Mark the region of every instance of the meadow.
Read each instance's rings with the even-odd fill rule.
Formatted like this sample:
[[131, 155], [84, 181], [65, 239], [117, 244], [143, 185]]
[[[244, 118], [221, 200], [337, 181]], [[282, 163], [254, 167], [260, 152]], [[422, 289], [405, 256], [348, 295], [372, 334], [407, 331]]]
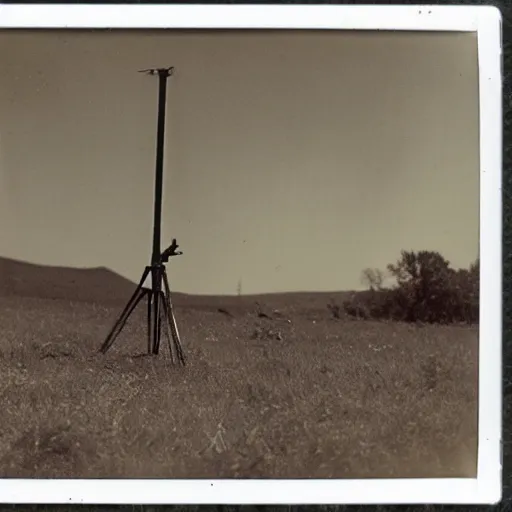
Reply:
[[186, 367], [172, 366], [164, 344], [158, 357], [143, 356], [146, 347], [145, 308], [141, 307], [106, 356], [97, 351], [135, 285], [105, 269], [81, 270], [48, 268], [2, 259], [0, 263], [0, 477], [75, 478], [302, 478], [475, 477], [477, 447], [478, 327], [427, 325], [333, 317], [329, 304], [342, 301], [346, 294], [309, 293], [230, 297], [200, 297], [174, 294], [175, 313], [188, 362]]

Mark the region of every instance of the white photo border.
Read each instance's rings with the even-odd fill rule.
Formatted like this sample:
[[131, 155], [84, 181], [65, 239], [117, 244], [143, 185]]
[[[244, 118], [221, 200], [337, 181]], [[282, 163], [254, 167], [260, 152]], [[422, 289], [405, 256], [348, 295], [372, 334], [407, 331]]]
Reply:
[[0, 503], [167, 504], [403, 504], [496, 504], [501, 498], [502, 445], [501, 440], [502, 373], [502, 200], [501, 196], [502, 170], [502, 96], [501, 15], [497, 8], [490, 6], [435, 6], [431, 5], [401, 6], [316, 5], [182, 5], [178, 4], [158, 5], [86, 5], [0, 4], [0, 29], [180, 29], [191, 28], [214, 29], [298, 29], [444, 31], [476, 32], [478, 42], [480, 122], [480, 259], [481, 271], [480, 294], [479, 391], [478, 478], [459, 479], [273, 480], [130, 480], [72, 480], [0, 479]]

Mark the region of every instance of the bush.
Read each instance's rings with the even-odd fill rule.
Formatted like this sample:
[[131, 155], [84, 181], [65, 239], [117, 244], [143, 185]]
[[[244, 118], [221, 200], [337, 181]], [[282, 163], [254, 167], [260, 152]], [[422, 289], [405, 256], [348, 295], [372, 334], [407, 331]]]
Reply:
[[[352, 316], [410, 322], [437, 323], [461, 323], [476, 324], [479, 319], [479, 264], [478, 260], [467, 269], [456, 270], [450, 267], [450, 263], [439, 253], [432, 251], [402, 251], [400, 259], [394, 264], [388, 265], [387, 270], [397, 283], [391, 288], [376, 287], [373, 281], [368, 279], [370, 290], [344, 304], [345, 313]], [[365, 312], [364, 316], [360, 314], [361, 310]]]
[[350, 300], [346, 300], [343, 304], [343, 308], [346, 314], [353, 317], [366, 320], [371, 318], [371, 312], [365, 302], [352, 299]]

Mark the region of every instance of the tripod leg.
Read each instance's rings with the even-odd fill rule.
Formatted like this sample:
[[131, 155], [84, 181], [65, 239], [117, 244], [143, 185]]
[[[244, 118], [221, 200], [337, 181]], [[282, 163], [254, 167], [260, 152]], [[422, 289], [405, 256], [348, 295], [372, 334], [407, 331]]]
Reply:
[[105, 342], [101, 349], [101, 350], [105, 354], [112, 345], [117, 337], [121, 332], [125, 325], [128, 319], [141, 300], [145, 297], [148, 292], [146, 289], [140, 287], [139, 292], [134, 301], [129, 304], [129, 309], [125, 309], [119, 319], [116, 323], [110, 335]]
[[161, 336], [161, 332], [162, 314], [164, 313], [161, 308], [162, 304], [160, 297], [161, 297], [162, 292], [161, 289], [156, 297], [155, 295], [155, 300], [159, 301], [158, 307], [157, 328], [157, 337], [155, 347], [155, 355], [158, 355], [160, 346]]
[[160, 299], [160, 295], [162, 294], [162, 290], [160, 290], [157, 295], [153, 295], [153, 300], [159, 302], [155, 306], [156, 313], [158, 315], [155, 319], [155, 324], [152, 324], [154, 328], [156, 325], [156, 334], [155, 341], [153, 344], [153, 354], [157, 356], [160, 351], [160, 341], [162, 338], [162, 314], [164, 313], [162, 310], [162, 302]]
[[185, 366], [186, 362], [182, 347], [178, 329], [176, 321], [174, 316], [173, 309], [171, 301], [171, 293], [168, 279], [167, 274], [164, 267], [162, 274], [166, 299], [167, 313], [169, 320], [169, 324], [171, 328], [171, 331], [178, 358], [182, 365]]
[[153, 342], [152, 351], [154, 355], [157, 355], [159, 351], [159, 346], [160, 338], [159, 340], [160, 307], [160, 302], [158, 298], [161, 289], [162, 275], [162, 271], [161, 267], [152, 268], [152, 282], [153, 304]]
[[172, 337], [170, 325], [170, 320], [168, 314], [167, 306], [164, 292], [162, 290], [159, 295], [161, 302], [162, 308], [164, 316], [164, 320], [166, 327], [166, 338], [168, 342], [168, 346], [171, 360], [172, 364], [175, 364], [175, 360], [174, 353], [172, 346]]
[[149, 273], [149, 267], [146, 267], [143, 273], [139, 283], [136, 289], [126, 305], [123, 311], [122, 311], [108, 335], [100, 350], [102, 353], [106, 353], [115, 340], [120, 331], [119, 327], [122, 329], [123, 326], [132, 309], [133, 302], [139, 302], [140, 300], [139, 294], [140, 294], [143, 288], [144, 281], [145, 281]]
[[152, 291], [148, 290], [147, 295], [147, 341], [148, 345], [147, 347], [149, 356], [152, 352], [152, 321], [151, 323], [152, 317], [152, 305], [153, 295]]

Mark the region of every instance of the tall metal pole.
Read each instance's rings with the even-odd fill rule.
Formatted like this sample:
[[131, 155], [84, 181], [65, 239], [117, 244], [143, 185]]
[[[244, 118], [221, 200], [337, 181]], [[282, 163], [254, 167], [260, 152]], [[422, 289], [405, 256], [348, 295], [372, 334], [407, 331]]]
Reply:
[[159, 81], [158, 109], [157, 130], [156, 167], [154, 202], [153, 246], [151, 260], [151, 264], [156, 264], [160, 261], [161, 249], [161, 220], [162, 200], [163, 178], [164, 146], [166, 103], [167, 78], [171, 75], [172, 71], [168, 69], [158, 69]]

